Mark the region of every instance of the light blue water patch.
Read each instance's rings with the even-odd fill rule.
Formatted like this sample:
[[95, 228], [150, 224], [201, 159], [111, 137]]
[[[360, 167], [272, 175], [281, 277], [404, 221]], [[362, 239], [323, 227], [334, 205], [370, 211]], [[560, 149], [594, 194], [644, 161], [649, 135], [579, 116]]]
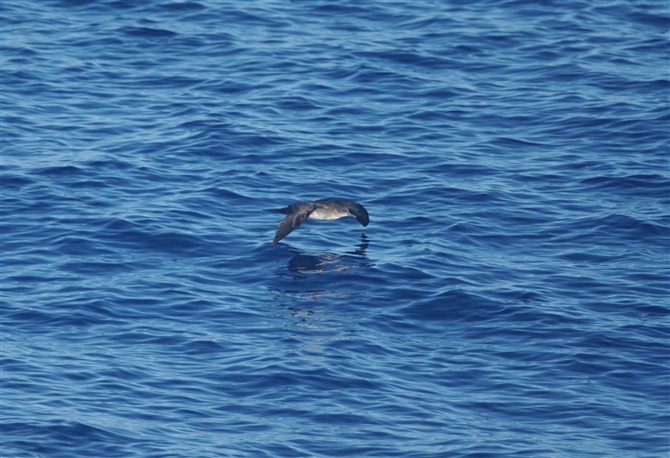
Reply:
[[[2, 444], [0, 454], [10, 457], [429, 456], [666, 456], [669, 451], [669, 235], [667, 2], [413, 2], [2, 1]], [[365, 229], [353, 219], [306, 222], [274, 247], [269, 245], [283, 216], [262, 210], [330, 196], [361, 201], [371, 216]]]

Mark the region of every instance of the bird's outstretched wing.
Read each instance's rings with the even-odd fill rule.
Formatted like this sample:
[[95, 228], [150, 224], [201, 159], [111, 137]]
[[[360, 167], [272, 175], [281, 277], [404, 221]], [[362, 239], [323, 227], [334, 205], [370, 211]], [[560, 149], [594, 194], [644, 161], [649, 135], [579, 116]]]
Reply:
[[294, 204], [289, 207], [292, 212], [287, 215], [279, 224], [274, 239], [271, 244], [271, 246], [283, 239], [295, 229], [306, 221], [312, 212], [317, 208], [317, 204], [310, 202], [304, 203]]

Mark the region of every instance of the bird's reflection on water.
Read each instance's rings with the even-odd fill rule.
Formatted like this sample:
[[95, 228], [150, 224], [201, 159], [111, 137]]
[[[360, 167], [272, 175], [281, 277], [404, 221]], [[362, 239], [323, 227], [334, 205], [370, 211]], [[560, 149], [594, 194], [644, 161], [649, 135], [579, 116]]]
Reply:
[[289, 250], [296, 254], [288, 263], [288, 271], [295, 273], [311, 273], [340, 272], [354, 268], [369, 265], [366, 251], [370, 243], [369, 238], [362, 234], [360, 243], [356, 245], [356, 249], [345, 253], [344, 255], [340, 255], [332, 253], [318, 254], [310, 253], [294, 249]]
[[[288, 307], [293, 316], [300, 317], [303, 321], [312, 316], [316, 310], [320, 310], [341, 301], [347, 302], [356, 289], [355, 277], [338, 277], [338, 282], [333, 282], [333, 278], [328, 275], [322, 276], [321, 274], [337, 274], [373, 265], [365, 253], [370, 243], [370, 239], [362, 233], [360, 242], [356, 244], [354, 249], [343, 254], [327, 253], [320, 254], [303, 251], [292, 247], [287, 248], [294, 255], [284, 266], [279, 268], [273, 281], [273, 285], [268, 287], [276, 296], [279, 305]], [[349, 288], [347, 279], [353, 280], [354, 288]]]

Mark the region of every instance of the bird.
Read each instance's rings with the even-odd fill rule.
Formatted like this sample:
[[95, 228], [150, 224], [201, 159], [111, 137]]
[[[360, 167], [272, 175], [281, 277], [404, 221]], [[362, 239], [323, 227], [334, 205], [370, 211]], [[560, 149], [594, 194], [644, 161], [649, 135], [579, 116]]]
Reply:
[[273, 212], [282, 213], [287, 215], [280, 223], [277, 228], [275, 237], [271, 243], [271, 247], [284, 238], [309, 218], [317, 220], [334, 220], [349, 216], [355, 218], [362, 226], [366, 227], [369, 223], [369, 216], [367, 211], [360, 203], [349, 200], [336, 198], [328, 198], [311, 201], [295, 203], [283, 208], [273, 209], [266, 210]]

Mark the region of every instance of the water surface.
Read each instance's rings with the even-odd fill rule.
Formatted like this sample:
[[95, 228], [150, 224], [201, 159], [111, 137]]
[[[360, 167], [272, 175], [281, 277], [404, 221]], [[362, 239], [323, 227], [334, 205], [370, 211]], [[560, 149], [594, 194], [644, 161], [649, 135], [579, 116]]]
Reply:
[[[666, 456], [669, 451], [668, 290], [669, 237], [667, 3], [659, 1], [478, 2], [230, 1], [4, 1], [2, 11], [2, 457], [432, 456]], [[370, 213], [371, 224], [363, 229], [355, 220], [309, 221], [275, 246], [269, 246], [281, 216], [260, 210], [329, 196], [359, 200]]]

